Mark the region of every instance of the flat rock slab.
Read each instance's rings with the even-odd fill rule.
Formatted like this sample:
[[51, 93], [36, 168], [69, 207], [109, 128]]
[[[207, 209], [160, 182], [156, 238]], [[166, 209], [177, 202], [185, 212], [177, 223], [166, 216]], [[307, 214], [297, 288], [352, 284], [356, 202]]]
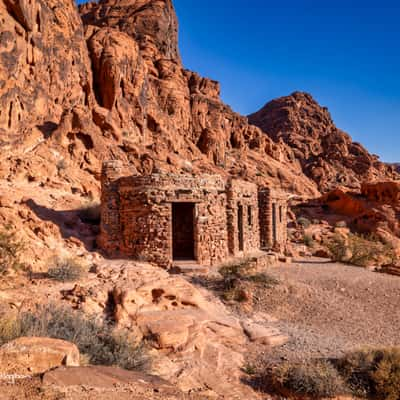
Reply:
[[271, 346], [280, 346], [284, 344], [288, 341], [288, 337], [282, 334], [277, 328], [271, 327], [249, 322], [243, 322], [242, 325], [245, 332], [251, 341], [260, 343]]
[[129, 371], [121, 369], [117, 367], [97, 366], [89, 366], [85, 367], [61, 367], [46, 373], [43, 378], [43, 385], [59, 387], [84, 386], [96, 388], [111, 389], [117, 386], [132, 385], [139, 386], [145, 388], [151, 388], [159, 392], [167, 393], [170, 392], [176, 392], [176, 388], [166, 381], [160, 378], [137, 371]]
[[22, 337], [7, 343], [0, 348], [0, 373], [11, 374], [31, 375], [43, 373], [53, 368], [64, 365], [69, 366], [79, 366], [80, 354], [78, 349], [75, 344], [62, 340], [49, 338], [35, 337]]

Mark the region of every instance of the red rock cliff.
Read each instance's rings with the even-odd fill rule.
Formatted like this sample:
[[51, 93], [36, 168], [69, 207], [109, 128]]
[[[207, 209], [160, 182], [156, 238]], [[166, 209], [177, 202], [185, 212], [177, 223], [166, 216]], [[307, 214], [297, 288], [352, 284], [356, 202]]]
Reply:
[[358, 189], [363, 181], [372, 181], [399, 178], [393, 168], [379, 161], [378, 157], [369, 153], [361, 144], [353, 142], [350, 136], [336, 127], [327, 108], [321, 106], [307, 93], [296, 92], [291, 95], [274, 100], [268, 103], [259, 111], [249, 116], [249, 121], [262, 129], [276, 142], [283, 141], [292, 148], [296, 158], [301, 164], [304, 172], [308, 177], [315, 181], [321, 191], [327, 191], [333, 189], [339, 185]]

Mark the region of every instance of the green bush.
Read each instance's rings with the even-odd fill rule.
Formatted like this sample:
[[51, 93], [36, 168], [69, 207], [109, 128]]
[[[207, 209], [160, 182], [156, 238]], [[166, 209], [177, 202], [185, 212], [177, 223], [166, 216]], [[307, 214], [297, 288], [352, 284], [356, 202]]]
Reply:
[[8, 271], [13, 269], [17, 269], [22, 266], [20, 259], [20, 253], [23, 249], [23, 244], [15, 238], [15, 233], [8, 228], [3, 229], [5, 230], [0, 231], [0, 275], [4, 275]]
[[321, 360], [310, 360], [308, 361], [294, 363], [288, 362], [284, 362], [270, 369], [264, 378], [266, 385], [271, 385], [277, 391], [283, 393], [288, 392], [292, 394], [303, 396], [312, 396], [313, 398], [332, 397], [347, 393], [346, 385], [336, 369], [329, 361]]
[[129, 332], [118, 330], [106, 323], [98, 320], [94, 317], [87, 317], [83, 313], [54, 305], [49, 305], [40, 308], [35, 312], [22, 313], [14, 318], [8, 317], [0, 318], [0, 340], [1, 344], [19, 337], [27, 336], [48, 337], [66, 340], [76, 344], [85, 359], [96, 365], [116, 365], [129, 370], [142, 368], [146, 365], [147, 359], [142, 346], [138, 345], [135, 337]]
[[338, 362], [337, 368], [355, 395], [360, 396], [372, 396], [377, 399], [382, 400], [396, 400], [400, 399], [400, 348], [384, 348], [382, 349], [367, 349], [354, 352], [348, 354]]
[[63, 282], [74, 281], [81, 279], [85, 275], [86, 269], [78, 259], [71, 257], [59, 258], [55, 258], [52, 263], [53, 265], [49, 269], [47, 273], [48, 277], [55, 280]]

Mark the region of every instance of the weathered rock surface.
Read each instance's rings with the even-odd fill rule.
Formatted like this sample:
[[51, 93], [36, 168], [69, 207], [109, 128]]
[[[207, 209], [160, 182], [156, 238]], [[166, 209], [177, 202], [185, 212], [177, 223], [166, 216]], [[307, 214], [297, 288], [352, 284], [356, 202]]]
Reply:
[[385, 180], [399, 178], [395, 168], [379, 161], [377, 155], [372, 155], [360, 144], [352, 141], [350, 136], [336, 127], [327, 108], [321, 106], [307, 93], [296, 92], [291, 95], [274, 100], [268, 103], [259, 111], [249, 116], [249, 121], [262, 129], [277, 143], [282, 141], [291, 147], [297, 160], [301, 163], [303, 171], [307, 176], [317, 183], [319, 190], [324, 192], [335, 189], [339, 185], [359, 190], [362, 182], [367, 181]]
[[[396, 182], [377, 182], [373, 183], [361, 183], [361, 189], [357, 191], [344, 188], [338, 188], [325, 194], [320, 198], [308, 201], [300, 206], [303, 214], [311, 221], [317, 221], [302, 232], [313, 241], [314, 245], [319, 244], [323, 245], [335, 233], [339, 233], [346, 237], [351, 232], [378, 238], [393, 249], [395, 254], [399, 255], [400, 243], [400, 228], [398, 216], [400, 211], [400, 184]], [[324, 257], [324, 252], [314, 246], [314, 255]], [[388, 262], [384, 256], [379, 262]], [[379, 263], [375, 266], [383, 265]]]
[[75, 367], [79, 366], [80, 360], [80, 354], [78, 348], [72, 343], [62, 340], [48, 338], [30, 337], [22, 337], [7, 343], [0, 348], [0, 370], [2, 374], [7, 374], [30, 375], [39, 374], [63, 365], [68, 366]]
[[251, 341], [254, 342], [264, 344], [271, 346], [279, 346], [284, 344], [288, 341], [288, 337], [282, 334], [278, 329], [264, 326], [259, 324], [252, 321], [246, 321], [242, 323], [244, 331]]
[[166, 394], [170, 391], [175, 391], [175, 388], [169, 383], [157, 377], [134, 371], [128, 371], [116, 367], [96, 366], [89, 366], [85, 367], [77, 367], [73, 368], [67, 367], [61, 367], [49, 372], [45, 373], [43, 377], [43, 381], [44, 385], [50, 385], [56, 387], [85, 386], [95, 388], [115, 388], [116, 385], [125, 385], [132, 384], [152, 387], [159, 392]]
[[[77, 288], [64, 297], [76, 308], [84, 310], [93, 309], [94, 303], [104, 311], [108, 303], [108, 312], [119, 327], [129, 329], [136, 333], [138, 340], [144, 338], [151, 347], [152, 364], [151, 369], [152, 373], [163, 378], [176, 385], [184, 392], [195, 391], [210, 391], [216, 395], [236, 395], [240, 398], [256, 396], [251, 390], [240, 382], [242, 374], [241, 369], [245, 361], [243, 350], [248, 340], [239, 319], [231, 314], [221, 302], [208, 292], [193, 285], [181, 276], [171, 276], [164, 270], [145, 263], [141, 264], [125, 261], [108, 261], [99, 263], [96, 278]], [[264, 333], [269, 332], [271, 336], [279, 337], [279, 332], [265, 329]], [[101, 311], [96, 312], [101, 316]]]
[[[107, 0], [84, 5], [78, 10], [73, 1], [49, 0], [0, 0], [0, 19], [2, 23], [0, 42], [0, 172], [1, 196], [11, 187], [42, 208], [32, 212], [32, 202], [17, 201], [12, 207], [0, 206], [0, 221], [15, 227], [29, 247], [40, 231], [41, 260], [33, 258], [33, 264], [42, 262], [51, 256], [50, 241], [59, 242], [60, 237], [69, 237], [64, 226], [59, 227], [59, 217], [46, 211], [56, 204], [63, 204], [70, 221], [64, 221], [70, 228], [77, 219], [79, 206], [99, 199], [99, 182], [101, 162], [106, 159], [119, 159], [129, 166], [132, 172], [147, 174], [156, 170], [192, 173], [209, 172], [236, 176], [262, 184], [271, 183], [295, 192], [313, 196], [319, 194], [316, 185], [303, 174], [289, 147], [274, 142], [258, 128], [249, 124], [247, 118], [235, 113], [221, 101], [219, 84], [183, 68], [178, 52], [176, 16], [170, 1]], [[77, 221], [73, 238], [76, 250], [93, 248], [89, 232], [93, 228]]]
[[116, 399], [125, 400], [204, 400], [212, 398], [214, 400], [222, 399], [224, 397], [211, 397], [199, 394], [186, 394], [167, 382], [159, 378], [139, 372], [127, 371], [114, 367], [91, 366], [87, 367], [61, 367], [45, 373], [42, 379], [39, 377], [21, 380], [0, 381], [0, 391], [2, 400], [28, 399], [33, 400], [57, 400], [61, 399], [82, 400], [112, 400]]

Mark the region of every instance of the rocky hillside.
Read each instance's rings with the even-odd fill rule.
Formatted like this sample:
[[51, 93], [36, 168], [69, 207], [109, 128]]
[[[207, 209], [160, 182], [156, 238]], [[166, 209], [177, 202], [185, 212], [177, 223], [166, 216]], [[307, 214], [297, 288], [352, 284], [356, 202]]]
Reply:
[[259, 111], [249, 116], [249, 121], [262, 129], [277, 143], [284, 143], [290, 146], [296, 158], [300, 163], [305, 174], [317, 183], [319, 190], [324, 192], [335, 188], [339, 185], [349, 188], [360, 188], [362, 182], [399, 178], [394, 167], [381, 163], [376, 155], [372, 155], [360, 144], [352, 141], [350, 136], [336, 127], [327, 108], [321, 106], [307, 93], [296, 92], [289, 96], [279, 98], [268, 103]]
[[3, 22], [0, 45], [0, 139], [3, 146], [2, 159], [1, 178], [41, 181], [45, 185], [58, 181], [56, 163], [71, 164], [69, 178], [78, 186], [85, 182], [87, 187], [96, 186], [100, 163], [103, 159], [118, 158], [130, 163], [138, 173], [147, 173], [157, 169], [193, 172], [209, 170], [282, 185], [290, 190], [315, 194], [318, 188], [302, 174], [298, 163], [290, 161], [291, 152], [289, 148], [277, 145], [261, 131], [220, 101], [219, 84], [183, 68], [177, 49], [177, 22], [171, 1], [104, 0], [80, 7], [81, 19], [73, 0], [0, 0], [0, 15]]
[[46, 262], [49, 256], [63, 247], [68, 251], [84, 246], [89, 250], [93, 248], [96, 229], [83, 223], [78, 211], [99, 200], [99, 177], [102, 160], [119, 159], [130, 165], [132, 173], [150, 173], [157, 170], [193, 173], [208, 172], [239, 176], [250, 180], [282, 186], [288, 190], [313, 196], [319, 193], [316, 185], [303, 174], [289, 147], [277, 145], [258, 128], [249, 124], [247, 118], [235, 113], [221, 101], [219, 84], [183, 68], [178, 51], [176, 17], [171, 1], [104, 0], [78, 8], [73, 0], [0, 0], [0, 225], [9, 225], [19, 232], [26, 245], [29, 262]]
[[[250, 124], [247, 118], [236, 113], [221, 101], [219, 84], [185, 69], [179, 56], [177, 34], [177, 20], [171, 0], [103, 0], [77, 7], [73, 0], [0, 0], [0, 223], [17, 229], [27, 244], [30, 262], [45, 262], [48, 256], [64, 245], [69, 250], [82, 246], [92, 250], [97, 230], [79, 218], [79, 210], [99, 200], [99, 177], [102, 160], [120, 159], [130, 166], [132, 173], [146, 174], [155, 171], [169, 171], [191, 173], [207, 172], [236, 176], [259, 183], [278, 186], [288, 191], [313, 198], [336, 181], [353, 186], [363, 178], [392, 177], [392, 172], [335, 128], [327, 112], [319, 108], [309, 96], [299, 94], [273, 102], [264, 110], [272, 119], [251, 117], [262, 129]], [[303, 140], [309, 131], [310, 140]], [[287, 130], [281, 136], [282, 126]]]

